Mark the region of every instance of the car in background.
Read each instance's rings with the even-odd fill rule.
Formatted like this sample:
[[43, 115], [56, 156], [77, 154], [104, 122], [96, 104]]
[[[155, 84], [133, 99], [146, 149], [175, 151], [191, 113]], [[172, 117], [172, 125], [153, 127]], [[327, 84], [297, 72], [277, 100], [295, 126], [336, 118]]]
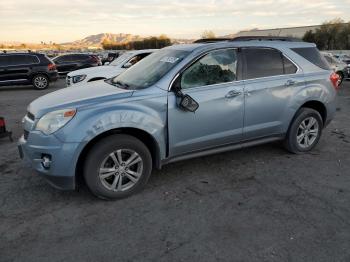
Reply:
[[39, 98], [28, 105], [28, 112], [24, 119], [24, 135], [20, 138], [18, 146], [20, 156], [30, 162], [33, 168], [46, 178], [51, 184], [60, 189], [75, 189], [77, 181], [83, 177], [91, 192], [102, 199], [114, 199], [126, 197], [140, 190], [147, 182], [153, 169], [173, 162], [276, 141], [283, 141], [286, 149], [292, 153], [299, 154], [310, 152], [319, 142], [323, 130], [333, 118], [336, 112], [336, 101], [338, 86], [338, 75], [333, 72], [314, 44], [301, 42], [281, 41], [237, 41], [233, 39], [220, 42], [170, 46], [155, 52], [120, 75], [105, 81], [97, 81], [74, 88], [66, 88]]
[[105, 64], [113, 62], [114, 60], [118, 58], [121, 54], [121, 52], [110, 52], [108, 53], [101, 59], [102, 65], [106, 65]]
[[322, 52], [323, 55], [329, 64], [332, 70], [339, 75], [339, 85], [344, 81], [342, 80], [349, 78], [350, 71], [348, 65], [345, 63], [337, 59], [332, 54]]
[[45, 54], [35, 53], [5, 53], [0, 55], [0, 86], [23, 85], [33, 85], [37, 89], [41, 90], [49, 87], [49, 83], [58, 80], [58, 72], [55, 63], [49, 58]]
[[53, 60], [55, 63], [57, 67], [59, 74], [66, 74], [70, 72], [75, 70], [93, 67], [100, 66], [102, 65], [100, 58], [96, 55], [88, 54], [66, 54], [55, 57]]
[[111, 63], [109, 65], [103, 66], [96, 68], [92, 68], [77, 70], [72, 72], [67, 75], [66, 82], [67, 87], [78, 85], [89, 82], [111, 78], [117, 76], [138, 62], [152, 53], [158, 49], [149, 49], [145, 50], [130, 51], [126, 52]]

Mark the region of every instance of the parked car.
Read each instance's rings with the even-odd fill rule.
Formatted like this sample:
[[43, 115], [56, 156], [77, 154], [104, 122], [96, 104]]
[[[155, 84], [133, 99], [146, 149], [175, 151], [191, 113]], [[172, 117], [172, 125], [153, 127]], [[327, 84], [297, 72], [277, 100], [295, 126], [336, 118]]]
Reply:
[[340, 86], [343, 81], [343, 80], [349, 78], [349, 72], [350, 74], [349, 68], [347, 64], [335, 58], [332, 54], [326, 53], [322, 53], [325, 58], [329, 64], [332, 70], [339, 75], [339, 84]]
[[106, 63], [110, 63], [112, 62], [120, 56], [120, 52], [115, 52], [111, 53], [111, 52], [107, 54], [106, 55], [102, 60], [101, 58], [102, 65], [105, 65]]
[[103, 65], [102, 64], [100, 59], [97, 55], [85, 54], [66, 54], [55, 57], [53, 60], [55, 63], [57, 67], [59, 74], [66, 74], [72, 71], [80, 69], [94, 67]]
[[125, 53], [108, 65], [94, 68], [90, 68], [78, 70], [72, 72], [67, 75], [66, 81], [67, 87], [72, 86], [84, 84], [88, 82], [91, 82], [99, 80], [106, 79], [117, 76], [147, 56], [155, 51], [155, 49], [147, 49], [149, 50], [144, 50], [130, 51]]
[[350, 77], [350, 56], [345, 54], [334, 54], [333, 56], [339, 61], [345, 63], [347, 66], [347, 70], [348, 80]]
[[58, 78], [58, 73], [55, 65], [53, 61], [49, 59], [46, 55], [38, 53], [5, 53], [0, 55], [0, 86], [23, 85], [33, 85], [35, 88], [40, 90], [48, 88], [50, 82], [56, 81]]
[[24, 134], [19, 141], [20, 155], [29, 161], [36, 170], [55, 186], [62, 189], [74, 189], [81, 175], [92, 193], [104, 199], [114, 199], [126, 197], [138, 191], [146, 184], [153, 168], [160, 168], [167, 163], [275, 141], [283, 141], [286, 149], [293, 153], [307, 153], [318, 144], [323, 130], [333, 118], [336, 111], [336, 97], [338, 86], [338, 75], [333, 72], [314, 44], [300, 42], [278, 41], [231, 41], [171, 46], [155, 52], [117, 77], [104, 81], [97, 81], [74, 88], [68, 88], [51, 93], [32, 102], [24, 119]]

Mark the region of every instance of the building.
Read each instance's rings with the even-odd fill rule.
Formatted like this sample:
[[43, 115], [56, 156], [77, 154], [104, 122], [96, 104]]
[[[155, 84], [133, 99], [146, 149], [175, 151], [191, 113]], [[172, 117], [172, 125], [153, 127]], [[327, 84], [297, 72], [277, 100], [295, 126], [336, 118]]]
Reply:
[[[244, 31], [241, 31], [236, 34], [235, 33], [235, 37], [242, 36], [281, 36], [290, 37], [303, 38], [303, 37], [307, 31], [314, 31], [319, 28], [320, 28], [321, 25], [313, 25], [311, 26], [292, 27], [282, 28], [268, 29], [262, 30], [256, 29]], [[348, 23], [344, 23], [344, 25], [346, 24]]]

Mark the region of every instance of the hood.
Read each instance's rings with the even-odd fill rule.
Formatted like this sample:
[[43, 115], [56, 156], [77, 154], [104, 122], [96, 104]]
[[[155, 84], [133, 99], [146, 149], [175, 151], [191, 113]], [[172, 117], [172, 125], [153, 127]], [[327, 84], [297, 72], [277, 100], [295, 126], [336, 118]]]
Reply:
[[127, 90], [116, 87], [107, 83], [103, 80], [99, 81], [95, 81], [78, 87], [72, 88], [65, 88], [40, 97], [32, 102], [28, 107], [28, 111], [32, 113], [36, 117], [34, 118], [39, 118], [48, 112], [61, 109], [68, 108], [80, 108], [84, 106], [93, 104], [100, 103], [112, 100], [126, 98], [132, 96], [134, 90]]
[[96, 77], [101, 77], [110, 78], [118, 75], [122, 72], [126, 70], [127, 69], [120, 68], [117, 66], [97, 66], [99, 67], [94, 67], [83, 69], [77, 70], [69, 73], [68, 76], [71, 77], [78, 75], [87, 75], [87, 78], [90, 79]]

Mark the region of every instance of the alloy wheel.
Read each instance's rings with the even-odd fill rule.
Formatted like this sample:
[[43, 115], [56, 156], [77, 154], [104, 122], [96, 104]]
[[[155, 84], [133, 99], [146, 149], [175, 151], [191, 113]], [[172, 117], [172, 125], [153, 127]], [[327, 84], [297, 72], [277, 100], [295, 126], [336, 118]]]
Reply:
[[40, 89], [46, 88], [46, 87], [48, 83], [48, 81], [46, 77], [42, 76], [39, 76], [35, 77], [34, 81], [35, 87], [39, 88]]
[[99, 178], [103, 186], [109, 190], [115, 191], [117, 192], [129, 190], [131, 188], [138, 182], [142, 174], [143, 170], [143, 161], [139, 154], [133, 150], [129, 149], [120, 149], [111, 153], [103, 160], [101, 165], [99, 169]]
[[299, 126], [297, 133], [297, 142], [300, 148], [306, 149], [312, 146], [317, 139], [320, 131], [318, 121], [313, 117], [309, 117], [305, 119], [304, 119]]

